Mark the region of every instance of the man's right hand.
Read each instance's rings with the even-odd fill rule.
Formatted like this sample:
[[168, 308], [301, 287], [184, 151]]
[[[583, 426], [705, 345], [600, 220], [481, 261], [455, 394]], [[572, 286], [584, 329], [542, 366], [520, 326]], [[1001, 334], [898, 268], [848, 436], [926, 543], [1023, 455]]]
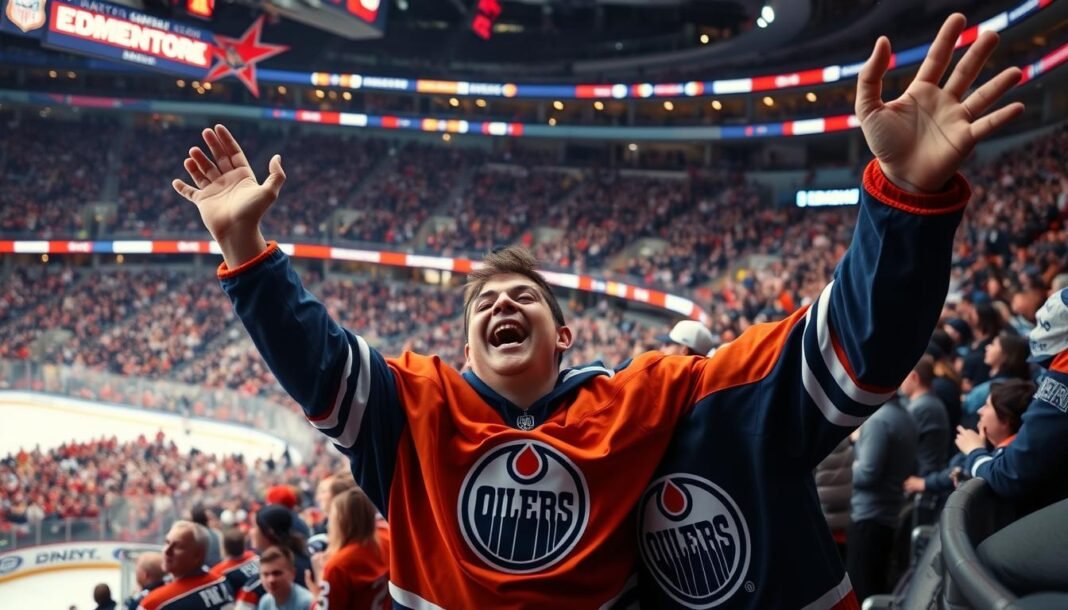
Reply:
[[223, 125], [216, 125], [214, 129], [205, 129], [202, 135], [214, 161], [198, 147], [191, 148], [183, 164], [196, 187], [177, 179], [171, 183], [178, 193], [197, 206], [204, 224], [219, 245], [228, 267], [233, 268], [253, 258], [267, 247], [258, 225], [265, 212], [277, 198], [285, 179], [279, 155], [274, 155], [269, 164], [269, 175], [263, 183], [259, 183], [240, 147], [230, 132]]

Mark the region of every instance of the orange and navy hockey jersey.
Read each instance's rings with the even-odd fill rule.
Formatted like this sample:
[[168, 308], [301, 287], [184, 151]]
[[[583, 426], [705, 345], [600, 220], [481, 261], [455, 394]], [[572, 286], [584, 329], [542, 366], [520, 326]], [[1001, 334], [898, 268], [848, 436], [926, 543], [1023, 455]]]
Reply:
[[254, 552], [246, 550], [241, 557], [233, 559], [225, 559], [211, 568], [210, 573], [217, 576], [223, 576], [234, 593], [240, 592], [247, 582], [259, 577], [259, 558]]
[[814, 303], [779, 323], [759, 325], [715, 352], [708, 363], [720, 379], [720, 389], [700, 397], [682, 422], [654, 478], [638, 505], [638, 545], [643, 566], [640, 584], [642, 608], [704, 608], [730, 609], [791, 608], [848, 610], [860, 608], [823, 515], [811, 472], [818, 463], [895, 392], [896, 388], [922, 356], [947, 293], [953, 236], [970, 192], [959, 175], [944, 194], [918, 197], [901, 191], [885, 180], [874, 161], [864, 174], [865, 192], [851, 246], [829, 284]]
[[[748, 581], [751, 574], [788, 577], [772, 568], [781, 547], [808, 540], [781, 532], [779, 523], [795, 510], [829, 539], [817, 502], [811, 516], [799, 494], [815, 493], [808, 470], [873, 411], [922, 354], [946, 289], [950, 244], [968, 191], [959, 178], [949, 195], [928, 200], [905, 195], [887, 184], [872, 168], [854, 242], [826, 296], [827, 305], [745, 333], [722, 356], [709, 359], [643, 354], [619, 372], [597, 365], [561, 371], [555, 389], [524, 412], [469, 372], [461, 374], [436, 358], [409, 353], [387, 361], [362, 338], [336, 324], [300, 282], [277, 243], [236, 269], [219, 268], [222, 284], [256, 346], [285, 389], [301, 404], [309, 420], [349, 456], [355, 478], [391, 524], [390, 592], [395, 608], [611, 608], [632, 606], [637, 599], [638, 515], [654, 508], [650, 494], [677, 520], [709, 514], [711, 526], [700, 523], [684, 533], [691, 546], [718, 542], [717, 561], [730, 593], [777, 586], [772, 580]], [[729, 480], [730, 498], [715, 484], [701, 488], [658, 467], [669, 447], [681, 447], [681, 422], [710, 407], [718, 416], [704, 419], [723, 428], [715, 439], [695, 443], [694, 459], [727, 466], [739, 462], [752, 473], [744, 488]], [[809, 482], [780, 495], [770, 487], [793, 475]], [[771, 512], [747, 525], [740, 520], [743, 507]], [[800, 607], [816, 599], [803, 591], [787, 604]], [[814, 575], [823, 557], [818, 547], [795, 550], [817, 553]], [[660, 487], [646, 488], [658, 474]], [[828, 369], [828, 354], [839, 364]], [[773, 535], [777, 554], [768, 552]]]
[[321, 592], [317, 610], [343, 609], [348, 610], [385, 610], [391, 608], [388, 589], [390, 536], [388, 526], [383, 521], [376, 531], [377, 547], [367, 547], [356, 544], [346, 546], [338, 550], [325, 564], [320, 584]]
[[232, 610], [234, 606], [234, 596], [224, 577], [211, 574], [207, 572], [202, 572], [196, 575], [172, 581], [150, 592], [140, 603], [137, 610]]

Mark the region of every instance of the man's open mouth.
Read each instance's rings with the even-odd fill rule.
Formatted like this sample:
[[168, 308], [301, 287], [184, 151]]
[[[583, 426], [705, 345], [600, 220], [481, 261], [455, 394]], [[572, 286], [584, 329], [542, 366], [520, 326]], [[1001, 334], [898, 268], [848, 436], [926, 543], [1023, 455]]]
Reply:
[[527, 331], [520, 325], [516, 322], [506, 321], [498, 324], [493, 328], [489, 335], [489, 344], [493, 347], [498, 347], [521, 344], [527, 339], [528, 335]]

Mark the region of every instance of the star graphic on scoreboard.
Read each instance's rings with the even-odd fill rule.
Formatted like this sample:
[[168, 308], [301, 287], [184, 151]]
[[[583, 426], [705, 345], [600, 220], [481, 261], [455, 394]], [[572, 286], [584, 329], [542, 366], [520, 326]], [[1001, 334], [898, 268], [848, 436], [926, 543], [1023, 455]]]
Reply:
[[246, 86], [256, 98], [259, 93], [256, 75], [256, 63], [286, 51], [290, 47], [282, 45], [267, 44], [260, 41], [264, 18], [262, 14], [239, 38], [232, 38], [215, 34], [216, 45], [212, 48], [212, 52], [217, 62], [206, 75], [205, 81], [212, 82], [232, 74]]

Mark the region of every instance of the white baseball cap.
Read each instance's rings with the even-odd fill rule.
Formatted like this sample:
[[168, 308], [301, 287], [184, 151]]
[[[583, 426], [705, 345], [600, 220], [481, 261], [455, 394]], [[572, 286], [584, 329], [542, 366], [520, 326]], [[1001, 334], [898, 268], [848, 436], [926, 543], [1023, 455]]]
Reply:
[[1031, 356], [1029, 360], [1047, 368], [1054, 358], [1063, 351], [1068, 350], [1068, 288], [1064, 288], [1050, 296], [1036, 314], [1036, 325], [1029, 335]]
[[706, 355], [716, 347], [711, 331], [701, 323], [695, 320], [682, 320], [673, 327], [669, 334], [657, 337], [661, 342], [678, 344], [688, 348], [699, 355]]

